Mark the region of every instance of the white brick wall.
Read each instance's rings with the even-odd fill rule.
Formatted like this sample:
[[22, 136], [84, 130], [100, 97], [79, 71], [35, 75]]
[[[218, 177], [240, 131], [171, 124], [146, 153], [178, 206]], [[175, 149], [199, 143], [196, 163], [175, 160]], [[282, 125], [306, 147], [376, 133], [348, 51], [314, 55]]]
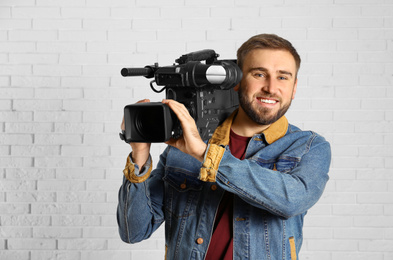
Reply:
[[[0, 7], [0, 259], [66, 259], [71, 260], [104, 259], [163, 259], [164, 237], [162, 228], [149, 240], [133, 246], [122, 243], [117, 233], [116, 216], [117, 193], [122, 177], [122, 171], [129, 148], [118, 139], [118, 132], [124, 106], [146, 97], [159, 101], [164, 96], [152, 93], [145, 78], [121, 78], [120, 69], [125, 66], [139, 67], [159, 61], [161, 65], [171, 65], [181, 54], [206, 48], [213, 48], [224, 58], [235, 58], [236, 49], [252, 35], [263, 32], [276, 33], [292, 41], [303, 58], [297, 96], [288, 115], [291, 122], [305, 129], [313, 129], [324, 135], [332, 143], [333, 157], [329, 183], [323, 197], [306, 217], [305, 238], [301, 259], [317, 260], [393, 260], [393, 0], [257, 0], [223, 0], [219, 1], [159, 0], [1, 0]], [[157, 144], [152, 146], [155, 160], [164, 146]]]

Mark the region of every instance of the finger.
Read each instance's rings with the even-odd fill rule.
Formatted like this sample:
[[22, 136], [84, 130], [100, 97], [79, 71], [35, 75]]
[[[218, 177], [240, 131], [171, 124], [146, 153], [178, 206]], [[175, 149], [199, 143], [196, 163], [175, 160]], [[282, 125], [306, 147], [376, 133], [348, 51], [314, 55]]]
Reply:
[[[123, 130], [124, 132], [125, 128], [125, 124], [124, 115], [122, 121], [121, 126], [121, 130]], [[137, 102], [135, 103], [143, 103], [150, 102], [150, 100], [148, 99], [142, 99], [144, 100], [140, 100]]]
[[124, 132], [125, 128], [125, 124], [124, 115], [122, 121], [121, 126], [121, 130], [123, 130]]
[[189, 120], [189, 121], [193, 120], [187, 108], [183, 104], [173, 100], [163, 100], [163, 103], [167, 104], [169, 106], [179, 119], [180, 120], [184, 119], [185, 120]]
[[148, 99], [142, 99], [144, 100], [140, 100], [137, 102], [135, 103], [143, 103], [150, 102], [150, 100]]

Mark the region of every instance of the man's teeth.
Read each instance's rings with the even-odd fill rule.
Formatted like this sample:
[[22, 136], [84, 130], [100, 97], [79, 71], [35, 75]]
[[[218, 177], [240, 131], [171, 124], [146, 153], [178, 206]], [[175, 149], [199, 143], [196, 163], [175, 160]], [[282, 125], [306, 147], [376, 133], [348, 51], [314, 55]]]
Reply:
[[260, 99], [261, 102], [270, 104], [274, 104], [278, 101], [267, 99]]

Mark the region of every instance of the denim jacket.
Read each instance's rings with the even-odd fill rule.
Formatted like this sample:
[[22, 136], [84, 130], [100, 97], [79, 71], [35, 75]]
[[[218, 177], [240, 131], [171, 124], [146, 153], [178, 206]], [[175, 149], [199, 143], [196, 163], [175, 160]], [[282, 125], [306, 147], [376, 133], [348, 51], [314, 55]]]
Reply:
[[211, 239], [215, 217], [221, 199], [225, 190], [234, 194], [233, 211], [233, 255], [236, 260], [257, 259], [266, 260], [287, 259], [296, 260], [303, 241], [302, 228], [306, 211], [315, 204], [321, 196], [328, 178], [328, 172], [331, 158], [330, 145], [322, 136], [310, 131], [302, 131], [289, 123], [285, 117], [281, 118], [260, 134], [253, 136], [246, 149], [246, 159], [240, 160], [231, 155], [228, 146], [230, 129], [235, 111], [222, 125], [218, 127], [209, 142], [203, 163], [169, 145], [162, 154], [155, 170], [151, 168], [151, 158], [141, 170], [128, 156], [124, 175], [123, 184], [120, 189], [117, 215], [120, 237], [124, 242], [135, 243], [148, 238], [165, 221], [165, 258], [171, 260], [204, 260]]

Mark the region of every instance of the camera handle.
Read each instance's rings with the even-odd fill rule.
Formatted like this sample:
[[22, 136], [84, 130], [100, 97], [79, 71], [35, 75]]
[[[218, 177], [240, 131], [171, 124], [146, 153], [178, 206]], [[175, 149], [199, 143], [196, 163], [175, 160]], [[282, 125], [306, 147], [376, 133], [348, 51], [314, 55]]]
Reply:
[[165, 86], [159, 90], [158, 90], [153, 86], [153, 82], [154, 83], [157, 81], [153, 80], [150, 82], [150, 86], [152, 90], [156, 93], [160, 93], [164, 91], [166, 88], [166, 86]]

